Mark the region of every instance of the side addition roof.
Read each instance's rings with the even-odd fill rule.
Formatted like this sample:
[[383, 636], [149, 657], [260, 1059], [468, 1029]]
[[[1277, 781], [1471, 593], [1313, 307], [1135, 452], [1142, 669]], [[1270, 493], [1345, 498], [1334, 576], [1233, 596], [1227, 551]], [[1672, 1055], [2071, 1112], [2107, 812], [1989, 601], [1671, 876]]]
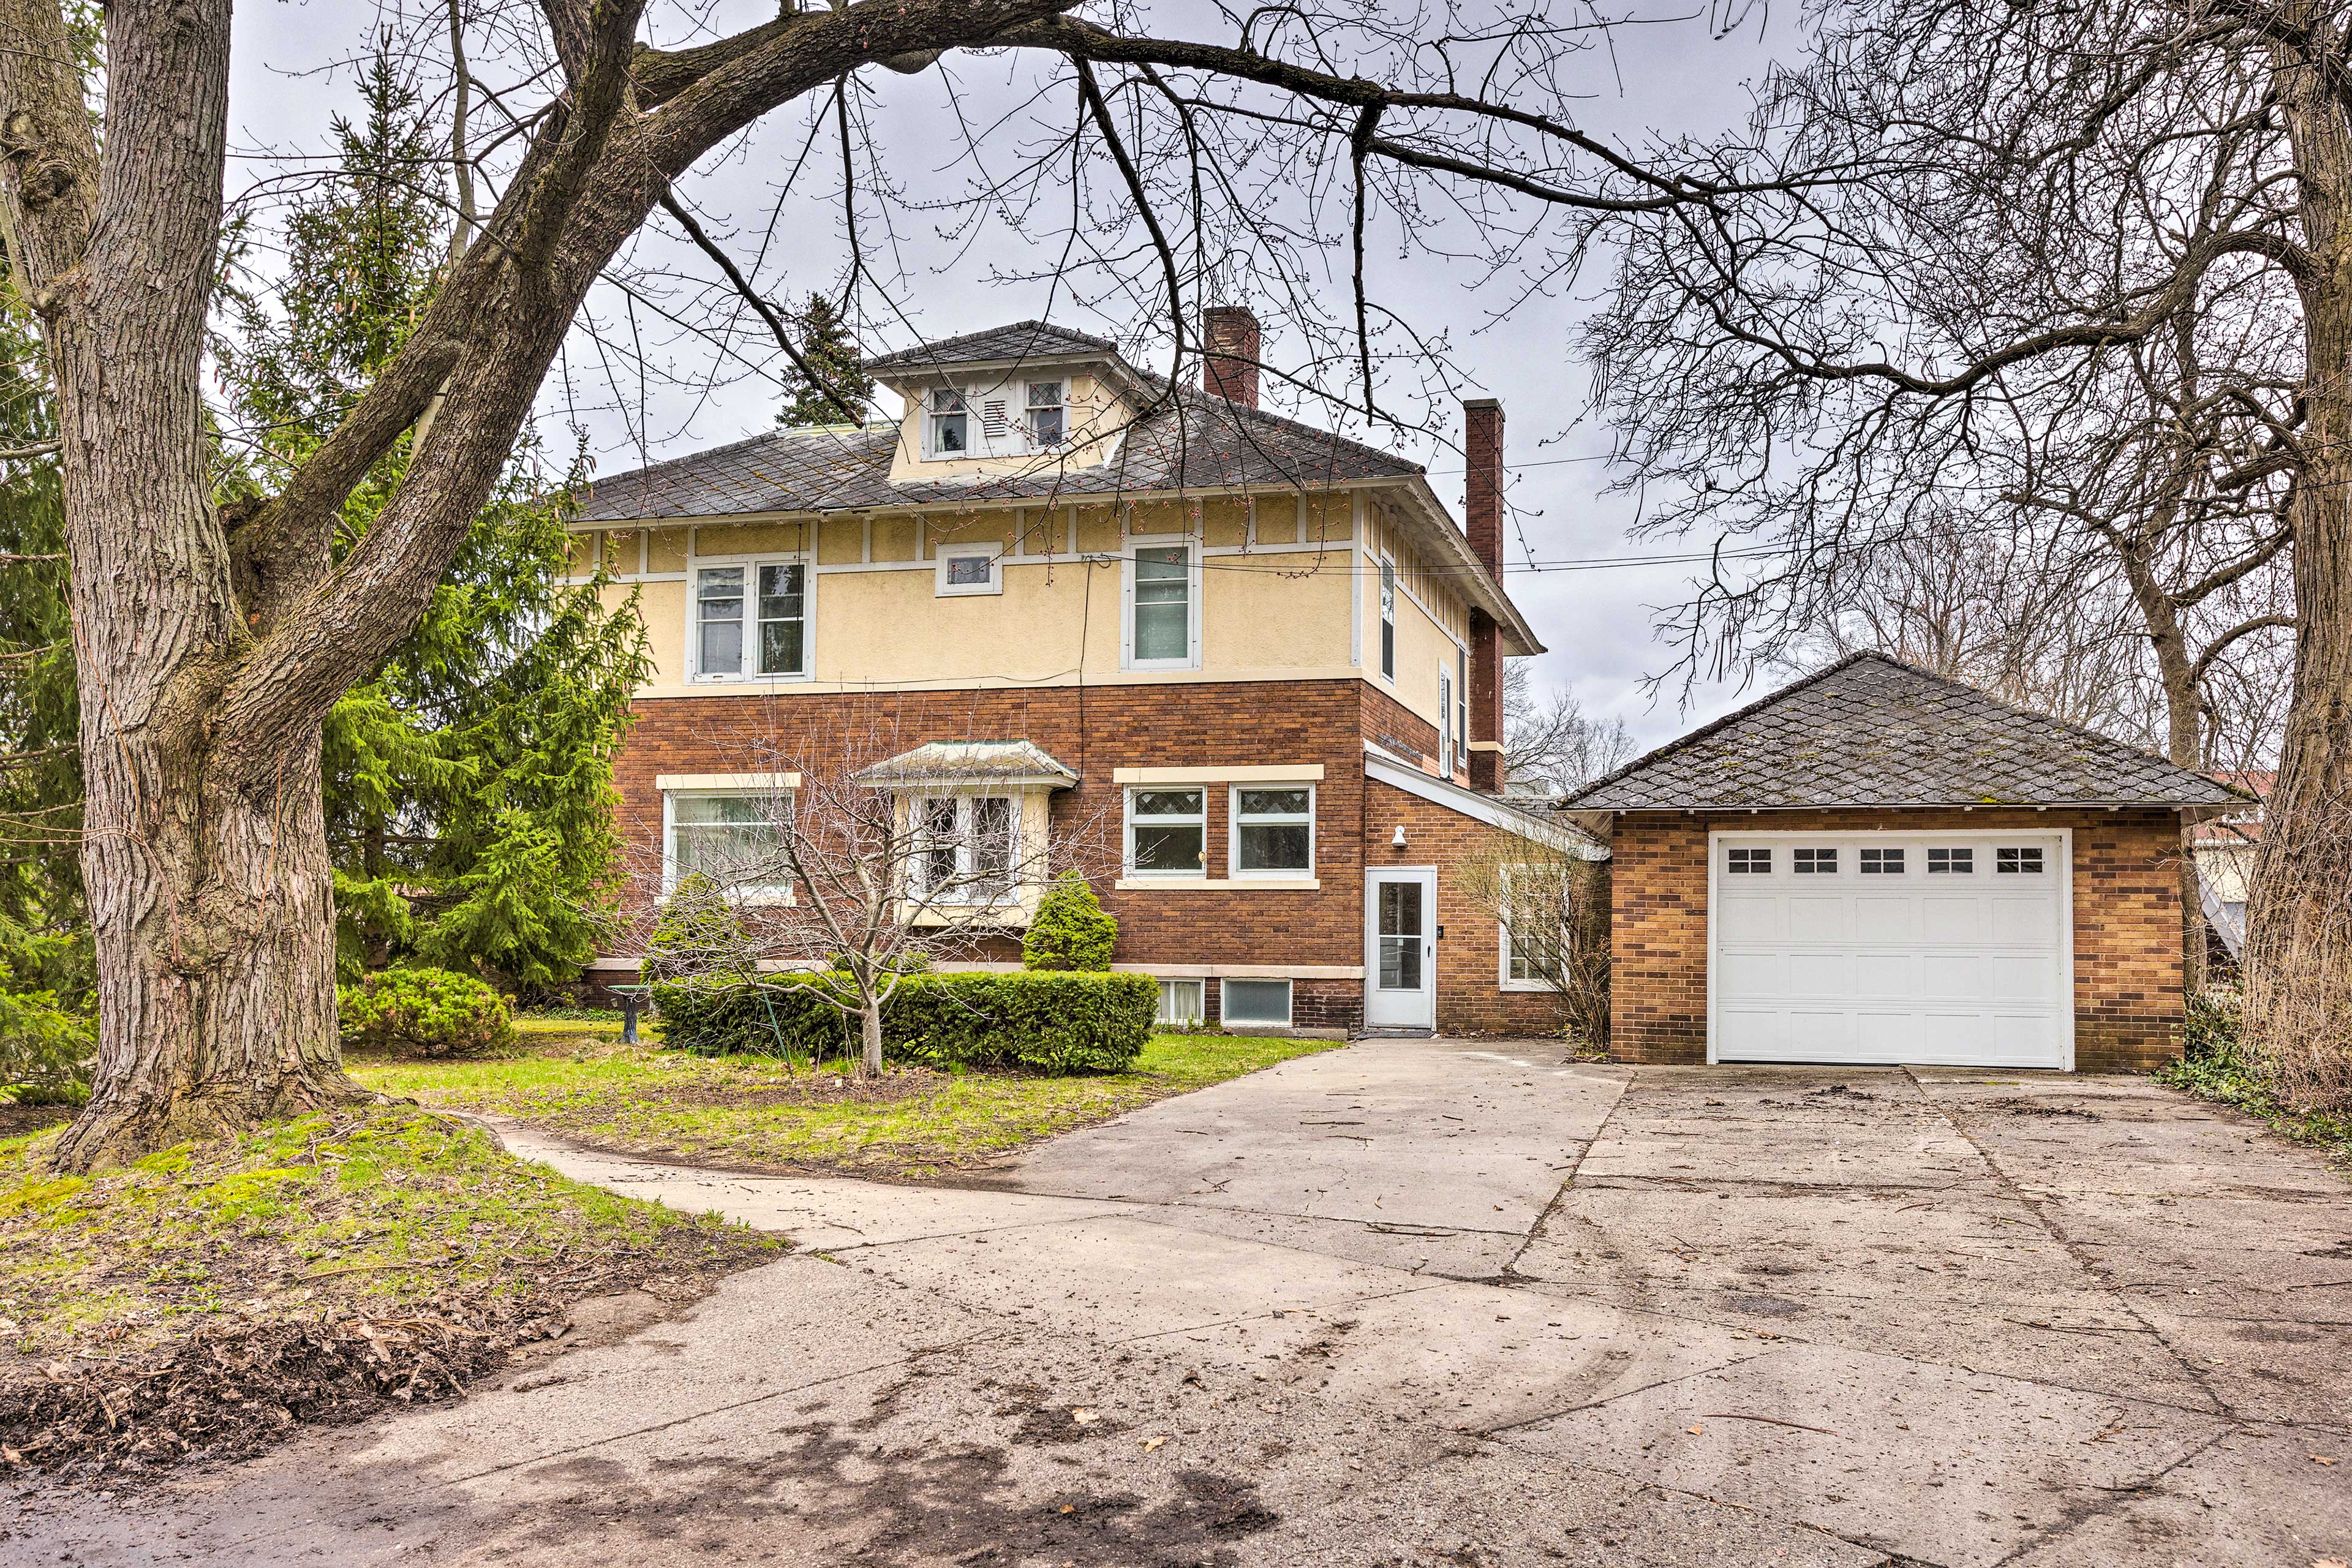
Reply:
[[1602, 811], [2025, 805], [2201, 806], [2236, 804], [2244, 797], [2224, 785], [2150, 752], [2012, 704], [1874, 651], [1853, 655], [1640, 758], [1567, 798], [1565, 808]]

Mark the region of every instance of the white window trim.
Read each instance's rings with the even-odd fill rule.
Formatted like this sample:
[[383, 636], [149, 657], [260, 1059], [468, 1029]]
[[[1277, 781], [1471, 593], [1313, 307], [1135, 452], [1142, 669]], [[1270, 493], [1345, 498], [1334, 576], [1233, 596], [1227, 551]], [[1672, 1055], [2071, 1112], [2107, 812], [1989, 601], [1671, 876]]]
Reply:
[[[924, 388], [919, 407], [921, 456], [927, 461], [955, 461], [980, 456], [980, 444], [973, 439], [980, 416], [970, 389], [958, 385]], [[941, 392], [952, 393], [961, 399], [965, 425], [965, 445], [961, 450], [949, 451], [940, 448], [936, 437], [936, 421], [942, 412], [933, 407], [933, 395]]]
[[[790, 801], [799, 784], [799, 774], [770, 775], [791, 781], [782, 789], [762, 786], [715, 787], [661, 787], [662, 809], [662, 866], [661, 896], [666, 899], [674, 892], [678, 881], [675, 805], [679, 796], [698, 797], [768, 798], [781, 793]], [[794, 887], [786, 883], [769, 885], [745, 885], [727, 889], [746, 906], [793, 905], [796, 902]]]
[[[1232, 784], [1228, 792], [1228, 875], [1232, 881], [1242, 882], [1278, 879], [1293, 882], [1317, 878], [1318, 829], [1318, 790], [1315, 784], [1301, 779]], [[1241, 816], [1238, 798], [1244, 790], [1283, 789], [1305, 789], [1308, 796], [1305, 819], [1308, 830], [1307, 862], [1304, 868], [1287, 868], [1245, 869], [1241, 867]], [[1286, 824], [1294, 818], [1283, 814], [1265, 819]]]
[[[938, 550], [936, 569], [935, 597], [1001, 595], [1003, 588], [1003, 548], [998, 542], [981, 544], [941, 545]], [[984, 558], [989, 562], [988, 579], [983, 584], [954, 584], [950, 581], [949, 563], [953, 560]]]
[[[816, 585], [820, 574], [811, 551], [751, 554], [702, 555], [689, 553], [686, 580], [684, 638], [688, 683], [727, 684], [811, 680], [815, 667]], [[700, 668], [701, 641], [699, 635], [699, 575], [705, 569], [741, 567], [745, 572], [743, 639], [745, 663], [756, 663], [758, 642], [758, 573], [764, 565], [802, 565], [803, 671], [764, 674], [754, 671], [706, 673]]]
[[[1547, 993], [1552, 987], [1539, 977], [1517, 978], [1511, 974], [1512, 940], [1509, 921], [1509, 893], [1514, 866], [1506, 866], [1501, 868], [1501, 882], [1504, 894], [1504, 906], [1497, 922], [1498, 946], [1498, 988], [1505, 993]], [[1569, 933], [1564, 926], [1562, 933], [1563, 944], [1569, 940]]]
[[[1072, 378], [1065, 377], [1038, 381], [1023, 380], [1024, 395], [1020, 427], [1025, 443], [1033, 453], [1038, 453], [1067, 450], [1072, 446], [1071, 408]], [[1034, 415], [1045, 408], [1058, 409], [1062, 416], [1062, 434], [1059, 440], [1049, 444], [1037, 436]], [[1059, 403], [1039, 405], [1032, 401], [1033, 389], [1039, 384], [1059, 385], [1061, 395]]]
[[1392, 556], [1384, 552], [1379, 556], [1376, 587], [1380, 637], [1377, 671], [1382, 680], [1393, 688], [1396, 680], [1396, 603], [1402, 584]]
[[[1171, 785], [1128, 785], [1122, 795], [1122, 870], [1119, 885], [1123, 887], [1129, 881], [1153, 886], [1175, 883], [1195, 883], [1206, 880], [1208, 873], [1205, 858], [1208, 788], [1202, 785], [1179, 784]], [[1146, 789], [1155, 794], [1192, 790], [1201, 796], [1199, 824], [1202, 829], [1202, 864], [1194, 871], [1139, 869], [1135, 863], [1136, 795]], [[1160, 816], [1146, 820], [1189, 825], [1194, 818]]]
[[[1200, 542], [1189, 533], [1128, 537], [1122, 544], [1121, 668], [1127, 670], [1196, 670], [1202, 668], [1202, 560]], [[1142, 659], [1134, 655], [1135, 633], [1137, 551], [1173, 547], [1181, 545], [1187, 552], [1188, 655], [1177, 659]]]
[[1442, 660], [1438, 669], [1437, 683], [1439, 716], [1439, 772], [1442, 777], [1451, 778], [1456, 769], [1457, 757], [1452, 723], [1454, 704], [1454, 671]]
[[[1242, 1020], [1237, 1024], [1231, 1017], [1227, 1002], [1231, 985], [1235, 983], [1232, 978], [1220, 979], [1220, 1027], [1229, 1033], [1235, 1028], [1287, 1028], [1293, 1026], [1296, 1005], [1295, 979], [1283, 977], [1278, 980], [1285, 986], [1286, 1010], [1281, 1022], [1261, 1019]], [[1244, 980], [1245, 984], [1265, 984], [1275, 982], [1270, 978]]]
[[[945, 800], [955, 802], [957, 879], [966, 880], [966, 886], [954, 894], [935, 897], [928, 890], [909, 894], [913, 900], [936, 907], [995, 908], [1019, 903], [1021, 898], [1022, 847], [1025, 797], [1024, 792], [992, 793], [982, 790], [929, 789], [905, 791], [899, 795], [907, 832], [919, 831], [922, 808], [934, 802]], [[970, 860], [974, 840], [970, 820], [977, 800], [996, 799], [1009, 802], [1011, 818], [1006, 850], [1008, 879], [1003, 889], [993, 897], [982, 897], [978, 886], [967, 880], [974, 875]]]
[[[1198, 1027], [1205, 1025], [1206, 989], [1208, 982], [1207, 976], [1158, 976], [1161, 1000], [1155, 1011], [1154, 1027]], [[1191, 1017], [1183, 1019], [1167, 1017], [1165, 1001], [1168, 986], [1188, 984], [1198, 987], [1198, 1003], [1196, 1010]]]

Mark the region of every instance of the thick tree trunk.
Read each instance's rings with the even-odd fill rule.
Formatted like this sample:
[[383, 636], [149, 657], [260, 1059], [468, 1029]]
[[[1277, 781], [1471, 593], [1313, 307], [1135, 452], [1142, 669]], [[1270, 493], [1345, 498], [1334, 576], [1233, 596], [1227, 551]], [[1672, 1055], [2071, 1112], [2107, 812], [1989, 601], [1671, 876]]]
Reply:
[[323, 828], [318, 741], [285, 758], [279, 786], [258, 795], [208, 780], [200, 757], [147, 734], [112, 732], [85, 756], [90, 829], [84, 858], [97, 948], [102, 1046], [95, 1096], [58, 1147], [60, 1168], [82, 1169], [172, 1144], [365, 1097], [341, 1068], [336, 1024], [331, 882]]
[[2276, 784], [2266, 805], [2263, 843], [2250, 899], [2245, 1024], [2249, 1038], [2288, 1100], [2310, 1109], [2352, 1108], [2352, 125], [2336, 94], [2308, 68], [2280, 72], [2301, 188], [2305, 246], [2312, 263], [2301, 281], [2305, 319], [2307, 424], [2300, 436], [2307, 464], [2296, 477], [2290, 514], [2294, 531], [2298, 662]]

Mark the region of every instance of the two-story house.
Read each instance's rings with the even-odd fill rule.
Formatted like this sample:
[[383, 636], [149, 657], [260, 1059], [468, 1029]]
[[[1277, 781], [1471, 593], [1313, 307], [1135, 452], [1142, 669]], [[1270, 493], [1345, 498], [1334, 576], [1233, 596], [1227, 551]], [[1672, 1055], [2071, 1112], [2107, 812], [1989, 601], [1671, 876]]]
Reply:
[[[1456, 526], [1421, 466], [1258, 409], [1258, 324], [1246, 310], [1210, 311], [1203, 386], [1176, 386], [1126, 363], [1111, 342], [1031, 321], [978, 332], [866, 363], [905, 402], [901, 421], [773, 433], [599, 481], [576, 519], [578, 571], [602, 563], [616, 594], [639, 593], [656, 662], [617, 769], [623, 831], [669, 869], [748, 814], [730, 804], [780, 784], [773, 773], [743, 772], [730, 732], [807, 727], [849, 702], [887, 701], [909, 749], [890, 770], [895, 784], [919, 788], [926, 757], [1017, 759], [997, 786], [1026, 796], [1003, 824], [1087, 816], [1116, 825], [1117, 863], [1097, 889], [1119, 923], [1116, 967], [1160, 979], [1163, 1017], [1237, 1028], [1552, 1031], [1552, 1009], [1493, 917], [1448, 888], [1448, 864], [1506, 834], [1585, 851], [1589, 840], [1502, 797], [1501, 660], [1542, 651], [1501, 582], [1501, 408], [1467, 404], [1466, 528]], [[635, 957], [615, 952], [598, 966], [602, 979], [627, 979]]]

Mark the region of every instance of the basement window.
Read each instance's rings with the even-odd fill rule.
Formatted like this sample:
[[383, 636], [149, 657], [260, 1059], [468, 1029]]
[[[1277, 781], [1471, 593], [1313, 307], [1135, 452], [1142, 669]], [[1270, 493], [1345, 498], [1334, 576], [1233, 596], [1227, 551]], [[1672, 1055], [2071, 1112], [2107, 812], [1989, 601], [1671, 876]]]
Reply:
[[1204, 1020], [1204, 982], [1197, 979], [1186, 980], [1161, 980], [1159, 984], [1159, 1002], [1154, 1022], [1160, 1026], [1179, 1028], [1198, 1027]]
[[1236, 1026], [1289, 1027], [1292, 1015], [1292, 983], [1288, 980], [1255, 980], [1227, 979], [1222, 982], [1222, 1022], [1229, 1029]]

